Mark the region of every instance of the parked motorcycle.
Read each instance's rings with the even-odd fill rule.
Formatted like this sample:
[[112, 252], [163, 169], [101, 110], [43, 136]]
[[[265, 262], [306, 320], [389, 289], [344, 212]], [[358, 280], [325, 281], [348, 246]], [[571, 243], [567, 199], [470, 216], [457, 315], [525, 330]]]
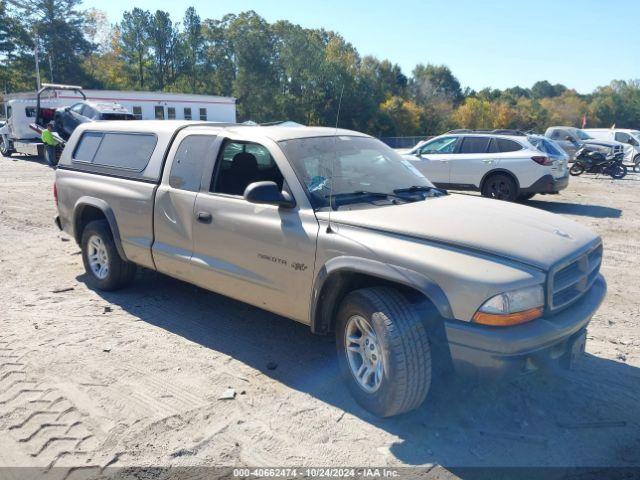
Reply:
[[615, 179], [620, 179], [625, 177], [627, 173], [627, 167], [623, 165], [624, 153], [612, 154], [606, 155], [598, 151], [592, 150], [587, 147], [582, 147], [576, 153], [576, 159], [568, 172], [573, 176], [578, 176], [584, 173], [602, 174], [609, 175]]

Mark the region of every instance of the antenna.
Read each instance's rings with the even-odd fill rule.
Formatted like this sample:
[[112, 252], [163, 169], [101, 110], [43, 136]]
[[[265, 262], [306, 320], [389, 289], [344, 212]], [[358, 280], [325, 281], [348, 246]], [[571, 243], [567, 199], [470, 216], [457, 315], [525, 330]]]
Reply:
[[334, 172], [334, 168], [335, 162], [337, 155], [336, 151], [337, 135], [340, 114], [341, 110], [341, 106], [344, 90], [344, 84], [343, 82], [341, 90], [336, 118], [335, 130], [334, 135], [334, 154], [332, 158], [331, 165], [331, 179], [330, 183], [329, 204], [329, 213], [328, 220], [327, 233], [332, 233], [333, 231], [331, 227], [331, 213], [333, 209], [333, 192]]

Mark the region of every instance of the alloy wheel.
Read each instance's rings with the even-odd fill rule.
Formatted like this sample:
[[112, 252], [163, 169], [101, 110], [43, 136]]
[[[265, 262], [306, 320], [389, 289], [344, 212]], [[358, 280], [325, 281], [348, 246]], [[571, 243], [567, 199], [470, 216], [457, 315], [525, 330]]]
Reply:
[[103, 280], [109, 275], [109, 258], [106, 246], [102, 238], [96, 235], [92, 235], [89, 239], [87, 245], [87, 259], [92, 272], [98, 279]]
[[356, 381], [359, 386], [368, 393], [372, 393], [378, 390], [382, 382], [382, 377], [384, 369], [383, 358], [383, 352], [378, 338], [371, 324], [363, 317], [359, 315], [354, 315], [348, 319], [345, 331], [345, 348], [350, 370]]

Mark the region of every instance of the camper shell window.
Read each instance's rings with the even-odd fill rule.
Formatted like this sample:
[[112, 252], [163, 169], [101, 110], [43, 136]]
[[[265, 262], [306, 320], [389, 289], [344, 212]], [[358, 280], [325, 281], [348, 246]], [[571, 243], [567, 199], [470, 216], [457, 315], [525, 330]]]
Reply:
[[90, 164], [115, 170], [134, 172], [142, 172], [146, 167], [153, 153], [157, 142], [156, 134], [146, 133], [94, 132], [84, 132], [73, 153], [73, 163]]

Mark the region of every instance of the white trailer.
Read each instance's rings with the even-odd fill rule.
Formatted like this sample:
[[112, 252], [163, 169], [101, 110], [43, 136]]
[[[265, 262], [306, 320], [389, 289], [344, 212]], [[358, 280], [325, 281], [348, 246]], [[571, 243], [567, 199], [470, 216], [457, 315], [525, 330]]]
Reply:
[[81, 86], [51, 84], [44, 84], [36, 93], [29, 92], [5, 95], [3, 108], [7, 119], [5, 124], [0, 129], [0, 153], [5, 156], [9, 156], [14, 152], [28, 155], [43, 156], [44, 150], [41, 140], [41, 131], [46, 124], [53, 120], [56, 109], [65, 106], [64, 100], [56, 97], [59, 92], [69, 92], [81, 99], [85, 98]]
[[98, 90], [86, 90], [73, 86], [52, 85], [45, 95], [40, 96], [40, 113], [38, 118], [37, 94], [33, 92], [10, 94], [4, 96], [4, 105], [8, 123], [0, 129], [1, 138], [0, 149], [4, 155], [13, 151], [41, 156], [42, 148], [39, 140], [40, 136], [29, 126], [34, 123], [43, 125], [52, 119], [56, 108], [71, 106], [86, 99], [92, 102], [115, 102], [125, 107], [139, 119], [153, 120], [178, 119], [232, 123], [236, 122], [236, 101], [233, 97], [157, 92]]
[[[150, 120], [163, 120], [168, 119], [210, 121], [232, 123], [236, 122], [236, 102], [234, 98], [208, 95], [203, 95], [157, 92], [127, 91], [97, 90], [82, 90], [88, 101], [101, 102], [115, 102], [125, 107], [139, 119]], [[70, 91], [63, 91], [58, 93], [57, 98], [69, 105], [82, 100], [80, 96]]]

